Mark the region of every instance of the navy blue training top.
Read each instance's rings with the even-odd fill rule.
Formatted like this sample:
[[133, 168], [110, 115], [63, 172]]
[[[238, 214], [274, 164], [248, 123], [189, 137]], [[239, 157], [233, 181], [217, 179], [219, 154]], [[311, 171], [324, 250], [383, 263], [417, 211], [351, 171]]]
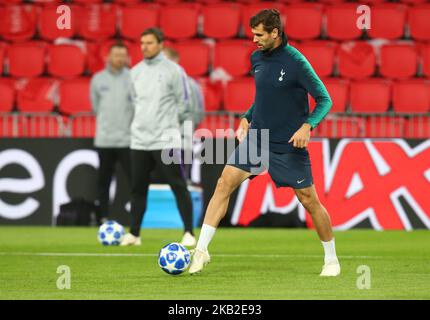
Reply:
[[[331, 99], [324, 85], [317, 75], [308, 61], [298, 50], [288, 44], [285, 36], [283, 34], [283, 42], [279, 47], [267, 52], [259, 50], [254, 52], [251, 57], [252, 69], [255, 79], [256, 91], [254, 103], [244, 116], [251, 124], [251, 128], [258, 129], [269, 129], [270, 143], [270, 150], [274, 152], [282, 152], [299, 151], [299, 148], [294, 148], [292, 143], [288, 143], [293, 134], [305, 123], [309, 123], [313, 129], [320, 123], [330, 110], [332, 103]], [[308, 93], [315, 99], [316, 105], [314, 111], [309, 115]]]

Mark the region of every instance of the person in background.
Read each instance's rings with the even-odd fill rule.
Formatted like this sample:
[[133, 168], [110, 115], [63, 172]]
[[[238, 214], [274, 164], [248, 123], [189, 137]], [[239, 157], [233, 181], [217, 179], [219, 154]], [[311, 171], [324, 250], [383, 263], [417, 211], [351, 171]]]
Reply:
[[134, 111], [131, 99], [131, 83], [130, 72], [127, 66], [129, 58], [127, 47], [122, 43], [119, 42], [112, 45], [110, 49], [106, 68], [93, 76], [90, 86], [90, 95], [92, 107], [96, 117], [96, 132], [94, 142], [99, 158], [99, 164], [97, 187], [97, 200], [100, 212], [102, 224], [108, 219], [109, 213], [109, 190], [116, 163], [120, 164], [129, 182], [130, 180], [130, 126]]
[[[147, 206], [147, 197], [150, 181], [150, 174], [153, 169], [158, 167], [170, 186], [174, 194], [179, 212], [184, 223], [184, 233], [181, 243], [186, 246], [194, 246], [196, 242], [193, 232], [193, 210], [191, 196], [188, 190], [183, 170], [179, 162], [167, 163], [163, 157], [166, 152], [180, 159], [180, 152], [182, 144], [179, 134], [181, 123], [190, 119], [189, 100], [189, 89], [185, 74], [177, 64], [167, 59], [163, 52], [164, 37], [162, 31], [157, 28], [151, 28], [144, 31], [141, 37], [141, 47], [144, 60], [131, 69], [133, 100], [135, 111], [131, 127], [131, 166], [132, 170], [131, 221], [130, 233], [125, 235], [121, 245], [141, 245], [140, 233], [142, 220]], [[175, 131], [179, 136], [173, 139], [165, 134], [170, 131]]]
[[[204, 98], [203, 96], [202, 89], [198, 82], [191, 77], [187, 75], [186, 76], [189, 83], [190, 91], [190, 100], [189, 107], [191, 111], [192, 126], [192, 131], [184, 130], [183, 125], [181, 128], [183, 143], [183, 158], [186, 152], [192, 152], [193, 134], [195, 129], [196, 129], [203, 119], [205, 114]], [[180, 58], [179, 53], [173, 48], [169, 47], [165, 47], [163, 51], [166, 57], [178, 64], [179, 64]], [[191, 180], [191, 164], [184, 163], [184, 168], [186, 175], [187, 179]], [[185, 74], [185, 70], [182, 69]]]

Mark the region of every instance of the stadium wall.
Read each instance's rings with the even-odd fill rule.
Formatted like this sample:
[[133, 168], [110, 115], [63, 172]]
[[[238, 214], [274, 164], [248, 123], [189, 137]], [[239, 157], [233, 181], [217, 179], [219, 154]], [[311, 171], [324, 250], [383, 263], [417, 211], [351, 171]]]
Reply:
[[[309, 146], [313, 167], [314, 181], [321, 200], [330, 213], [334, 227], [341, 230], [353, 228], [373, 228], [378, 230], [430, 228], [430, 140], [382, 139], [314, 139]], [[0, 224], [27, 225], [52, 225], [61, 205], [76, 197], [91, 201], [95, 199], [96, 169], [98, 165], [98, 157], [92, 145], [92, 139], [0, 139]], [[285, 188], [277, 189], [266, 173], [251, 181], [247, 181], [233, 194], [223, 226], [256, 227], [313, 227], [310, 217], [298, 202], [292, 190]], [[216, 142], [206, 139], [198, 150], [211, 146], [218, 164], [198, 164], [193, 179], [202, 185], [204, 192], [204, 208], [210, 199], [227, 155], [226, 149], [231, 140], [222, 140], [221, 156], [217, 156]], [[113, 201], [112, 218], [126, 225], [130, 222], [125, 208], [128, 201], [129, 188], [121, 170], [111, 190]], [[163, 183], [163, 179], [155, 172], [153, 176], [153, 183]]]

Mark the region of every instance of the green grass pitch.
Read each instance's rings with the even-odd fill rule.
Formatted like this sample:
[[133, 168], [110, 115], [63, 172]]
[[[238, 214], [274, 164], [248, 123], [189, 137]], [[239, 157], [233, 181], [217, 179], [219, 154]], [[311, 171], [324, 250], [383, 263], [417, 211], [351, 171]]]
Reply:
[[[358, 230], [335, 232], [337, 252], [342, 266], [342, 275], [336, 278], [322, 278], [318, 276], [322, 266], [323, 250], [315, 232], [311, 230], [285, 229], [219, 229], [210, 247], [212, 261], [200, 275], [192, 276], [185, 273], [178, 276], [167, 275], [157, 266], [157, 253], [164, 244], [178, 240], [181, 236], [181, 230], [143, 230], [141, 247], [102, 247], [96, 240], [97, 229], [92, 228], [7, 227], [2, 226], [0, 230], [0, 299], [180, 299], [394, 299], [430, 299], [430, 231], [415, 231], [411, 232]], [[62, 275], [56, 272], [59, 265], [69, 266], [71, 273], [71, 289], [62, 290], [57, 289], [57, 279]], [[362, 265], [370, 267], [370, 289], [358, 289], [357, 280], [363, 274], [357, 273], [357, 268]]]

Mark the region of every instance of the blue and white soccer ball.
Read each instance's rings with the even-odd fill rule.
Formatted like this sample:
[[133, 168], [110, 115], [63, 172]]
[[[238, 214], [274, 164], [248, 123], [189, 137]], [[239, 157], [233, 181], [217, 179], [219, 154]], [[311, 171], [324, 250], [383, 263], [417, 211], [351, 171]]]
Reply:
[[99, 228], [98, 235], [98, 239], [100, 243], [107, 246], [114, 245], [119, 245], [124, 237], [125, 231], [123, 226], [115, 221], [111, 220], [109, 220], [102, 224]]
[[188, 267], [190, 263], [190, 254], [188, 250], [182, 245], [178, 243], [174, 242], [175, 243], [170, 243], [164, 246], [160, 251], [158, 258], [158, 263], [162, 270], [171, 275], [178, 275], [184, 272]]

